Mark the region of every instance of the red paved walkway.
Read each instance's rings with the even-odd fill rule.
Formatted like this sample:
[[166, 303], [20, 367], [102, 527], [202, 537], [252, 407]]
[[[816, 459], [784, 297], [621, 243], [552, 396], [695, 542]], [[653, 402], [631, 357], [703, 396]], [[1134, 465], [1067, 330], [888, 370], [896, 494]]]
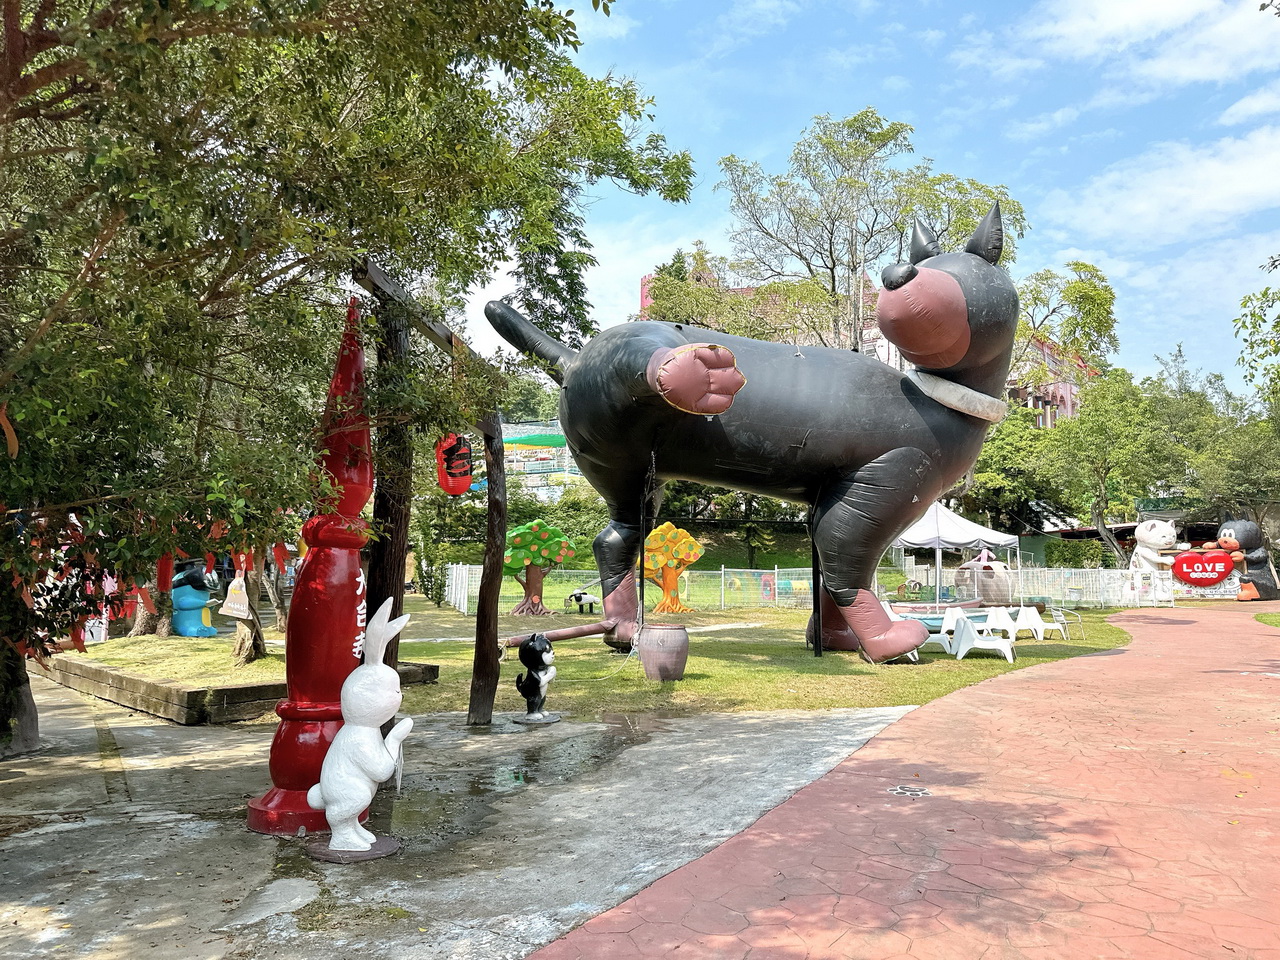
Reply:
[[[951, 694], [906, 716], [836, 768], [729, 841], [533, 955], [538, 960], [625, 960], [629, 958], [927, 958], [1000, 960], [1091, 957], [1280, 959], [1280, 631], [1257, 624], [1252, 614], [1280, 607], [1280, 602], [1212, 608], [1141, 610], [1114, 617], [1135, 638], [1127, 648], [1015, 672]], [[924, 787], [930, 795], [914, 799], [887, 792], [898, 784]]]

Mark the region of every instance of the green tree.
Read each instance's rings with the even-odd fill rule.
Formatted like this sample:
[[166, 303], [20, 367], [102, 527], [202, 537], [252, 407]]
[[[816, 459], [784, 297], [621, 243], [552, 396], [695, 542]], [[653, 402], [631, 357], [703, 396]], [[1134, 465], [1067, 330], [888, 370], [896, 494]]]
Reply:
[[[1096, 267], [1081, 260], [1065, 264], [1070, 276], [1046, 269], [1030, 274], [1018, 284], [1020, 318], [1011, 370], [1019, 383], [1033, 387], [1062, 382], [1083, 386], [1090, 376], [1108, 367], [1107, 355], [1118, 349], [1114, 311], [1115, 294], [1105, 275]], [[1047, 355], [1037, 348], [1045, 345], [1054, 349]]]
[[565, 483], [555, 502], [541, 505], [542, 515], [563, 531], [564, 535], [576, 543], [590, 543], [609, 523], [608, 509], [600, 495], [585, 481], [575, 478]]
[[988, 525], [996, 529], [1017, 532], [1041, 532], [1046, 522], [1070, 513], [1065, 490], [1055, 471], [1047, 462], [1047, 451], [1052, 442], [1051, 431], [1035, 428], [1035, 413], [1027, 408], [1013, 407], [1006, 418], [992, 430], [982, 448], [974, 469], [972, 481], [959, 499], [961, 510], [967, 515], [983, 515]]
[[573, 544], [559, 529], [541, 520], [535, 520], [509, 530], [507, 541], [507, 549], [504, 558], [504, 571], [515, 578], [524, 590], [524, 598], [511, 612], [515, 615], [548, 615], [552, 612], [542, 603], [542, 586], [547, 570], [575, 556]]
[[793, 149], [786, 174], [769, 175], [760, 164], [729, 155], [720, 161], [735, 220], [733, 238], [736, 270], [754, 282], [813, 279], [821, 285], [833, 305], [823, 344], [858, 349], [859, 333], [869, 318], [866, 273], [904, 258], [914, 218], [928, 222], [945, 248], [964, 242], [996, 199], [1001, 203], [1005, 227], [1004, 262], [1011, 263], [1026, 225], [1022, 208], [1003, 187], [934, 172], [931, 159], [907, 167], [902, 163], [912, 152], [910, 125], [884, 119], [871, 107], [841, 120], [819, 115]]
[[1114, 368], [1091, 381], [1081, 393], [1079, 411], [1075, 417], [1063, 419], [1046, 434], [1051, 438], [1046, 451], [1051, 469], [1060, 477], [1076, 514], [1090, 517], [1100, 536], [1123, 566], [1128, 557], [1106, 525], [1111, 521], [1134, 517], [1134, 498], [1148, 495], [1150, 488], [1161, 479], [1163, 435], [1153, 423], [1148, 401], [1125, 369]]
[[714, 255], [699, 240], [683, 274], [661, 268], [650, 283], [649, 291], [653, 302], [646, 311], [649, 319], [697, 325], [732, 335], [785, 342], [823, 342], [835, 322], [835, 303], [820, 282], [814, 278], [772, 281], [759, 286], [738, 286], [727, 258]]
[[[297, 522], [286, 511], [310, 505], [315, 421], [342, 319], [335, 282], [367, 255], [403, 276], [424, 277], [416, 292], [427, 311], [443, 317], [494, 262], [511, 258], [520, 266], [520, 295], [575, 336], [590, 328], [580, 275], [592, 263], [581, 227], [580, 190], [602, 179], [676, 200], [688, 195], [690, 161], [642, 128], [649, 103], [629, 81], [587, 78], [569, 60], [577, 39], [569, 16], [540, 0], [418, 0], [394, 5], [324, 0], [173, 2], [122, 0], [97, 8], [50, 0], [3, 9], [6, 78], [0, 99], [0, 381], [13, 456], [0, 459], [0, 556], [8, 576], [33, 584], [52, 560], [49, 544], [76, 543], [72, 566], [87, 585], [108, 569], [127, 581], [145, 578], [163, 552], [267, 546]], [[405, 378], [390, 354], [371, 380], [373, 416], [435, 433], [472, 420], [493, 392], [484, 377], [413, 345], [427, 375]], [[19, 613], [0, 625], [2, 658], [36, 627]], [[101, 596], [84, 588], [57, 616], [70, 617]], [[15, 690], [0, 688], [0, 735], [8, 730]], [[208, 535], [214, 519], [232, 528], [221, 544]]]

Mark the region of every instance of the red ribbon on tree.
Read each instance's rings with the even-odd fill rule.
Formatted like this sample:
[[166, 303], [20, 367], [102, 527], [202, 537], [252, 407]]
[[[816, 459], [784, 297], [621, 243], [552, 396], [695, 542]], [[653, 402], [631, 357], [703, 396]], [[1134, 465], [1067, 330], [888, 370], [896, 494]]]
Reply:
[[472, 451], [470, 442], [464, 437], [450, 432], [435, 445], [439, 486], [447, 493], [454, 496], [462, 495], [468, 491], [472, 482]]
[[273, 557], [278, 571], [282, 576], [287, 569], [288, 559], [288, 552], [284, 543], [277, 543], [272, 547]]
[[157, 564], [157, 587], [159, 591], [166, 592], [171, 591], [174, 573], [174, 557], [172, 553], [165, 553], [160, 558]]

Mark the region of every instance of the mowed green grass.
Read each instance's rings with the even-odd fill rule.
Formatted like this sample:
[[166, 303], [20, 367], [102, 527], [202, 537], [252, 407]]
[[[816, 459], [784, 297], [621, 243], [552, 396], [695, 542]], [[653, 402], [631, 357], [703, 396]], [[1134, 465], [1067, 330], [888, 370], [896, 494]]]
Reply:
[[[922, 650], [919, 664], [867, 665], [851, 652], [828, 651], [819, 659], [803, 644], [806, 610], [759, 608], [650, 616], [650, 622], [675, 622], [694, 628], [712, 626], [725, 628], [690, 634], [690, 653], [683, 681], [663, 683], [647, 680], [637, 659], [615, 653], [594, 636], [556, 643], [557, 678], [550, 688], [547, 708], [580, 720], [616, 713], [658, 713], [675, 716], [712, 712], [800, 710], [921, 704], [982, 680], [1028, 666], [1109, 649], [1128, 643], [1128, 634], [1104, 621], [1108, 611], [1083, 612], [1088, 640], [1081, 640], [1077, 628], [1071, 642], [1019, 640], [1017, 662], [1009, 664], [997, 654], [979, 651], [958, 662], [933, 644]], [[284, 678], [283, 649], [276, 647], [268, 658], [240, 668], [233, 666], [230, 637], [202, 638], [117, 638], [90, 648], [88, 657], [127, 671], [194, 685], [257, 682]], [[432, 605], [412, 594], [405, 601], [411, 620], [401, 636], [400, 659], [437, 664], [440, 669], [439, 683], [405, 687], [405, 711], [419, 713], [467, 710], [474, 653], [474, 617]], [[572, 613], [541, 617], [499, 616], [499, 635], [504, 638], [594, 621], [596, 615]], [[526, 705], [514, 688], [514, 678], [522, 669], [511, 648], [502, 664], [495, 711], [522, 713]], [[456, 638], [427, 643], [427, 638]]]

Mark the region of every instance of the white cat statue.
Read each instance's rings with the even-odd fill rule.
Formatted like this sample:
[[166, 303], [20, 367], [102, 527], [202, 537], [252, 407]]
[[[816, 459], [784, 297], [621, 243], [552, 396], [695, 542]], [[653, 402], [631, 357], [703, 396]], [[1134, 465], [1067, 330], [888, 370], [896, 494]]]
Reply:
[[1169, 602], [1173, 596], [1172, 578], [1170, 572], [1174, 558], [1160, 555], [1159, 550], [1173, 548], [1176, 543], [1176, 530], [1173, 522], [1153, 519], [1138, 524], [1134, 531], [1135, 545], [1130, 562], [1130, 582], [1125, 586], [1125, 601], [1141, 603], [1144, 594], [1148, 594], [1153, 602]]
[[1136, 543], [1130, 562], [1130, 570], [1166, 570], [1172, 567], [1173, 558], [1160, 555], [1159, 550], [1174, 548], [1176, 541], [1176, 531], [1173, 522], [1160, 520], [1148, 520], [1139, 524], [1135, 529], [1134, 535]]
[[387, 645], [409, 621], [408, 615], [389, 621], [392, 602], [389, 598], [366, 625], [362, 663], [345, 679], [340, 696], [344, 725], [339, 729], [323, 761], [319, 783], [310, 788], [306, 797], [311, 808], [324, 811], [331, 833], [328, 849], [334, 851], [369, 851], [378, 838], [358, 822], [359, 815], [370, 805], [378, 785], [396, 773], [402, 743], [413, 727], [412, 718], [405, 717], [383, 738], [379, 727], [394, 717], [403, 700], [397, 671], [381, 662]]

